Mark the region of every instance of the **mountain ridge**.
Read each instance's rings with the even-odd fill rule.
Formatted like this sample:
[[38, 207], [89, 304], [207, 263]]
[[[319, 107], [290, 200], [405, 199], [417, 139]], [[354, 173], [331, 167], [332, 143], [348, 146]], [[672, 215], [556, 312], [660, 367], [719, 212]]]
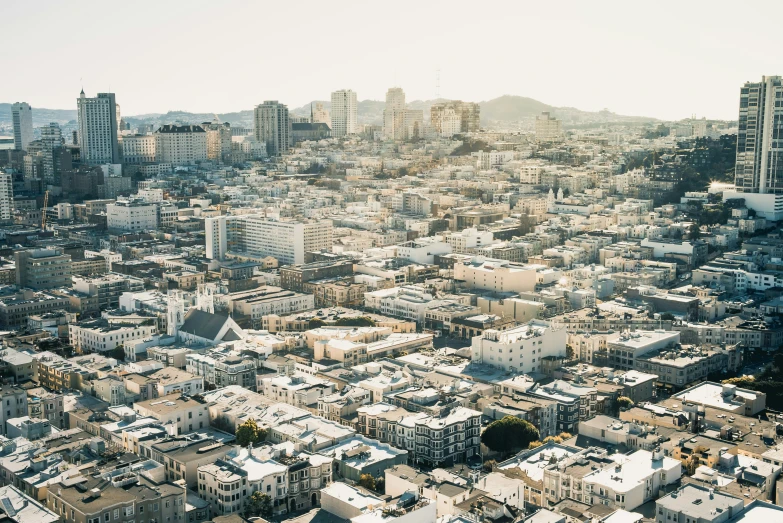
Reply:
[[[532, 117], [545, 111], [549, 111], [555, 116], [577, 117], [582, 116], [602, 117], [607, 120], [653, 122], [660, 120], [650, 117], [617, 115], [606, 110], [597, 112], [583, 111], [570, 107], [556, 107], [528, 97], [513, 95], [505, 95], [480, 102], [482, 124], [493, 122], [508, 123]], [[123, 115], [123, 119], [132, 124], [149, 123], [155, 124], [170, 123], [187, 123], [196, 124], [213, 120], [216, 115], [222, 121], [238, 125], [252, 125], [253, 109], [223, 113], [197, 113], [181, 110], [173, 110], [166, 113], [149, 113], [138, 115]], [[62, 125], [77, 120], [77, 110], [39, 108], [33, 107], [33, 123], [36, 128], [51, 122], [56, 122]], [[377, 100], [362, 100], [357, 103], [358, 118], [360, 123], [382, 125], [385, 102]], [[432, 104], [450, 101], [446, 99], [414, 100], [406, 105], [411, 109], [424, 111], [426, 120]], [[289, 110], [293, 116], [309, 117], [311, 104], [322, 103], [326, 109], [330, 109], [330, 102], [326, 100], [314, 100], [308, 104]], [[11, 124], [11, 103], [0, 103], [0, 124]]]

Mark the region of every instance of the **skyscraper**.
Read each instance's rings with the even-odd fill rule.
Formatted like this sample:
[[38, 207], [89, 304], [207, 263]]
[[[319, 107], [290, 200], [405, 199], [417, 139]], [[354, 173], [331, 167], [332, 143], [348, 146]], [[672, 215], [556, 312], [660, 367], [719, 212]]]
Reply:
[[405, 93], [401, 88], [395, 87], [388, 90], [386, 96], [386, 103], [383, 116], [384, 120], [383, 134], [385, 139], [399, 140], [404, 138], [403, 134], [405, 103]]
[[349, 89], [336, 91], [331, 94], [331, 105], [332, 137], [340, 137], [356, 134], [358, 129], [357, 122], [357, 98], [356, 93]]
[[8, 223], [12, 221], [13, 191], [13, 187], [12, 176], [3, 172], [0, 172], [0, 223]]
[[255, 138], [260, 142], [266, 143], [266, 150], [268, 155], [278, 155], [282, 153], [287, 152], [290, 146], [291, 134], [291, 123], [287, 106], [276, 101], [265, 101], [264, 103], [257, 106], [254, 111], [254, 122]]
[[33, 135], [32, 112], [31, 106], [24, 102], [19, 103], [14, 103], [12, 107], [12, 115], [14, 138], [14, 148], [17, 150], [27, 150], [28, 145], [33, 141]]
[[741, 88], [735, 172], [735, 184], [738, 192], [757, 193], [783, 194], [783, 79], [779, 76], [762, 77], [761, 82], [748, 82]]
[[82, 163], [91, 164], [113, 164], [120, 163], [120, 153], [118, 139], [118, 125], [117, 118], [118, 112], [114, 93], [100, 93], [94, 98], [87, 98], [82, 90], [77, 101], [80, 154]]

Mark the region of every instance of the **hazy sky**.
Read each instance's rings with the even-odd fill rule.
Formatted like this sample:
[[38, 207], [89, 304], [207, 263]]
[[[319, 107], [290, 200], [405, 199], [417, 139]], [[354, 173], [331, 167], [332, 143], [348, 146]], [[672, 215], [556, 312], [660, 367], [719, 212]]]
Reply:
[[126, 115], [173, 110], [225, 112], [249, 109], [267, 99], [276, 99], [295, 108], [314, 99], [328, 99], [331, 91], [343, 88], [355, 89], [359, 99], [383, 99], [388, 86], [402, 86], [410, 100], [436, 97], [436, 69], [440, 69], [440, 95], [445, 98], [482, 101], [506, 94], [528, 96], [552, 105], [673, 119], [696, 116], [736, 119], [739, 89], [743, 82], [783, 73], [780, 39], [783, 2], [777, 1], [559, 1], [350, 1], [218, 1], [130, 0], [120, 1], [0, 0], [1, 69], [0, 102], [28, 101], [33, 107], [74, 108], [82, 83], [88, 95], [112, 90]]

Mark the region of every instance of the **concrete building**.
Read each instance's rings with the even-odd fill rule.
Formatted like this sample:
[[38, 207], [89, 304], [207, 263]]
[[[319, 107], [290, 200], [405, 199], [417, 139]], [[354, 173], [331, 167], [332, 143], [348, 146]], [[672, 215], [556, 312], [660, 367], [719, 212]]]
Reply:
[[479, 289], [497, 292], [519, 292], [534, 291], [536, 284], [537, 276], [536, 269], [531, 266], [519, 265], [500, 260], [485, 260], [479, 257], [465, 262], [457, 262], [454, 266], [454, 279], [463, 282], [468, 289]]
[[185, 165], [196, 164], [207, 160], [207, 133], [200, 125], [177, 125], [167, 124], [159, 128], [154, 134], [156, 142], [156, 157], [158, 162], [176, 165]]
[[32, 108], [28, 103], [22, 102], [12, 104], [12, 119], [14, 143], [14, 149], [27, 151], [29, 145], [33, 140]]
[[266, 144], [266, 153], [273, 157], [281, 154], [287, 152], [291, 144], [291, 123], [287, 106], [276, 101], [266, 101], [254, 108], [254, 127], [255, 139]]
[[356, 134], [358, 132], [357, 105], [357, 97], [356, 93], [349, 89], [336, 91], [331, 94], [331, 122], [332, 136], [339, 138]]
[[157, 332], [157, 327], [153, 325], [109, 325], [106, 320], [98, 319], [69, 325], [69, 339], [74, 348], [87, 352], [107, 352], [119, 346], [128, 344], [132, 341], [142, 340], [151, 336]]
[[305, 260], [305, 253], [325, 249], [330, 249], [332, 245], [332, 221], [326, 220], [305, 222], [301, 221], [279, 221], [268, 219], [260, 215], [239, 215], [210, 218], [205, 219], [207, 257], [211, 259], [222, 259], [227, 252], [242, 253], [259, 257], [273, 256], [281, 264], [303, 264]]
[[431, 123], [434, 131], [440, 136], [449, 137], [455, 134], [479, 132], [480, 128], [480, 109], [479, 104], [459, 101], [452, 101], [441, 103], [433, 104], [430, 111]]
[[69, 288], [71, 284], [71, 256], [52, 249], [37, 249], [35, 250], [17, 251], [15, 255], [16, 273], [16, 284], [20, 287], [27, 287], [36, 290], [59, 288]]
[[549, 143], [562, 141], [563, 137], [561, 121], [554, 117], [548, 112], [544, 112], [536, 117], [535, 126], [535, 133], [536, 141], [542, 143]]
[[137, 164], [152, 163], [157, 161], [157, 141], [155, 135], [123, 135], [122, 140], [122, 154], [123, 162], [127, 164]]
[[120, 152], [118, 138], [118, 107], [116, 103], [114, 93], [100, 93], [94, 98], [87, 98], [83, 90], [77, 100], [78, 118], [78, 133], [81, 162], [94, 165], [120, 163]]
[[9, 223], [12, 219], [12, 212], [14, 208], [13, 191], [13, 183], [12, 176], [3, 172], [0, 172], [0, 223]]
[[704, 487], [692, 483], [688, 483], [656, 501], [655, 518], [656, 523], [664, 523], [673, 521], [682, 522], [690, 521], [694, 523], [714, 523], [733, 522], [735, 517], [739, 515], [745, 508], [744, 500], [712, 488]]
[[106, 221], [108, 229], [114, 231], [130, 232], [143, 231], [151, 231], [156, 229], [158, 225], [158, 214], [156, 205], [136, 200], [119, 200], [114, 203], [107, 204], [106, 209]]
[[512, 372], [526, 373], [541, 372], [543, 359], [549, 357], [564, 357], [566, 353], [567, 332], [565, 328], [542, 320], [532, 320], [524, 325], [504, 330], [487, 329], [479, 336], [473, 337], [471, 351], [471, 361], [481, 363]]

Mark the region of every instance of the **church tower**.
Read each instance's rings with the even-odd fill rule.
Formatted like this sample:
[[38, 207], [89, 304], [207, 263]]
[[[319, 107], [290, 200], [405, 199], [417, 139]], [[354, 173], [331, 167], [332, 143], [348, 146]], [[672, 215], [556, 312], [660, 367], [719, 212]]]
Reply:
[[214, 305], [214, 299], [215, 285], [210, 283], [211, 284], [199, 284], [197, 291], [197, 308], [205, 312], [214, 314], [215, 310]]
[[171, 336], [177, 336], [180, 328], [184, 322], [185, 310], [185, 302], [182, 291], [176, 290], [170, 290], [168, 296], [167, 319], [167, 333]]

